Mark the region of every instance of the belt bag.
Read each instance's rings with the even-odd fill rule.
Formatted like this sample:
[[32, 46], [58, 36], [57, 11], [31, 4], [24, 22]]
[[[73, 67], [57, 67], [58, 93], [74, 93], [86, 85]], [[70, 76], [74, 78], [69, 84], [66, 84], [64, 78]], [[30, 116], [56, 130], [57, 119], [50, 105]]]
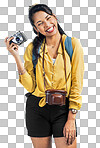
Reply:
[[[47, 89], [49, 90], [45, 90], [46, 99], [46, 103], [50, 104], [48, 105], [54, 105], [52, 104], [56, 105], [60, 105], [61, 106], [66, 104], [66, 97], [67, 91], [61, 90], [53, 89]], [[64, 62], [65, 76], [65, 82], [66, 80], [66, 65], [65, 61], [64, 52], [62, 40], [62, 36], [61, 34], [61, 38], [59, 43], [60, 45], [60, 41], [61, 42], [63, 53]], [[46, 89], [45, 82], [45, 78], [44, 63], [44, 54], [45, 48], [45, 44], [44, 42], [43, 55], [43, 70], [44, 84], [44, 89]], [[67, 90], [67, 83], [66, 85], [66, 90]], [[58, 46], [59, 48], [59, 45]], [[57, 49], [58, 51], [58, 48]]]
[[67, 92], [63, 90], [49, 89], [45, 91], [46, 97], [46, 102], [50, 105], [60, 105], [61, 106], [66, 104], [66, 96]]

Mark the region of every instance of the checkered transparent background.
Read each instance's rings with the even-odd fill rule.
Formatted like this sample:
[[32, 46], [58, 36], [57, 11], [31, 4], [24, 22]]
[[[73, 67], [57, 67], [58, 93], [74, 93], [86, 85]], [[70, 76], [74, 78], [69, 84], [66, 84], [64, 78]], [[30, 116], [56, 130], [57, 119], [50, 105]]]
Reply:
[[[77, 126], [78, 130], [77, 144], [77, 148], [100, 148], [100, 0], [41, 0], [2, 0], [0, 3], [0, 147], [9, 148], [32, 148], [32, 144], [30, 139], [31, 138], [27, 136], [27, 132], [25, 124], [25, 113], [26, 97], [23, 95], [27, 92], [19, 82], [18, 79], [18, 75], [17, 66], [13, 57], [7, 50], [4, 41], [4, 37], [12, 35], [19, 30], [25, 33], [29, 40], [19, 47], [19, 53], [23, 63], [24, 63], [23, 57], [26, 47], [32, 40], [35, 36], [32, 30], [32, 27], [28, 19], [28, 6], [37, 3], [43, 3], [48, 5], [53, 11], [56, 15], [62, 28], [63, 28], [67, 35], [72, 36], [79, 38], [84, 50], [84, 56], [85, 68], [83, 89], [82, 93], [83, 101], [82, 108], [78, 113], [76, 117]], [[55, 148], [54, 138], [52, 142], [53, 148]]]

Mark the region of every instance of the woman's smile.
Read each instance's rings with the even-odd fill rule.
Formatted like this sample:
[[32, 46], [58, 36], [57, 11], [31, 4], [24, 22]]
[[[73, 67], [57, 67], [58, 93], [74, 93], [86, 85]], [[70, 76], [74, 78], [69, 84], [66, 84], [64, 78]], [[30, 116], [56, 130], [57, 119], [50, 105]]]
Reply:
[[49, 29], [45, 31], [49, 33], [50, 33], [54, 31], [54, 26]]

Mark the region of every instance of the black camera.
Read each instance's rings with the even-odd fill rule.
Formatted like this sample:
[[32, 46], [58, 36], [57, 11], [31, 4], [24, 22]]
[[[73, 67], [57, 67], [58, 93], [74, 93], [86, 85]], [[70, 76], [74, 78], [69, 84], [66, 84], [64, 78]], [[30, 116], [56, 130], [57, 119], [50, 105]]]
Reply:
[[[11, 40], [10, 40], [9, 44], [14, 43], [18, 45], [20, 45], [28, 40], [27, 39], [27, 38], [23, 32], [18, 31], [17, 33], [10, 37], [10, 38], [13, 37], [15, 37]], [[8, 37], [7, 40], [9, 39]]]

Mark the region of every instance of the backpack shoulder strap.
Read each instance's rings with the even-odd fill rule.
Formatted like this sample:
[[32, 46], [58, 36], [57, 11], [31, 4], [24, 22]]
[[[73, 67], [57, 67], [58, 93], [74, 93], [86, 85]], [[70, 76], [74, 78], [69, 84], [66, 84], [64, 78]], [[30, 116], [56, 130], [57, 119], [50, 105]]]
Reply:
[[72, 44], [71, 37], [67, 36], [64, 43], [65, 44], [65, 48], [70, 58], [70, 61], [72, 61], [73, 49]]
[[[36, 60], [36, 56], [34, 50], [32, 53], [32, 60], [34, 67], [35, 69], [36, 67], [36, 63], [37, 65]], [[38, 48], [38, 54], [39, 54], [41, 46]]]

